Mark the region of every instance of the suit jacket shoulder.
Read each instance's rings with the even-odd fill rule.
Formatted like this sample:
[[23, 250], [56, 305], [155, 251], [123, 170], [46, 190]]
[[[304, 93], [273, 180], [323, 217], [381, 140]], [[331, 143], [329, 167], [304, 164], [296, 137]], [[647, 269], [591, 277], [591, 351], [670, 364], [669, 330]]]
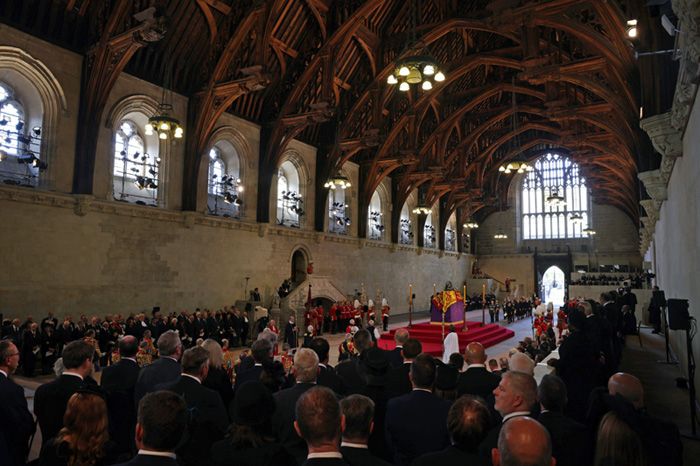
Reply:
[[390, 466], [392, 464], [372, 454], [369, 449], [356, 448], [350, 447], [341, 447], [341, 452], [345, 461], [351, 466]]

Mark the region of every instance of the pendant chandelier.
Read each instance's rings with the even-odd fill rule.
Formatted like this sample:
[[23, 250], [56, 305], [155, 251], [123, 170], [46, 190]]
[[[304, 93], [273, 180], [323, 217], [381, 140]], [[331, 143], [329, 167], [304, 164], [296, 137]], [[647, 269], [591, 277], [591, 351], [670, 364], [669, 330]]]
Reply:
[[157, 114], [149, 118], [145, 128], [145, 134], [148, 136], [157, 134], [160, 140], [177, 139], [181, 139], [184, 135], [184, 128], [181, 126], [180, 121], [172, 116], [173, 108], [171, 101], [172, 99], [172, 93], [170, 90], [170, 102], [167, 98], [168, 88], [168, 78], [169, 74], [166, 70], [164, 83], [163, 83], [161, 100], [158, 106], [158, 110]]
[[336, 174], [335, 176], [330, 178], [324, 185], [324, 187], [332, 190], [339, 189], [346, 189], [352, 187], [350, 180], [345, 176], [341, 174]]
[[570, 216], [570, 221], [574, 224], [579, 224], [583, 222], [583, 216], [579, 213], [575, 213]]
[[463, 227], [471, 230], [472, 229], [477, 229], [479, 228], [479, 224], [476, 222], [472, 220], [468, 220], [464, 225], [463, 223]]
[[494, 239], [503, 240], [501, 239], [506, 239], [509, 237], [501, 230], [500, 230], [495, 234], [494, 235]]
[[[518, 121], [517, 102], [515, 92], [515, 77], [512, 80], [512, 109], [511, 120], [513, 135], [511, 146], [513, 151], [519, 150], [519, 139], [517, 131]], [[519, 174], [532, 171], [535, 169], [523, 160], [519, 160], [515, 160], [505, 163], [499, 166], [499, 172], [507, 174], [510, 174], [515, 171]]]
[[[386, 82], [390, 85], [398, 85], [399, 91], [406, 92], [410, 90], [413, 85], [419, 85], [421, 89], [427, 91], [432, 89], [436, 83], [445, 81], [446, 77], [444, 72], [436, 60], [429, 55], [413, 55], [408, 57], [398, 60], [395, 68], [388, 77]], [[411, 1], [411, 23], [409, 41], [406, 49], [410, 49], [418, 44], [416, 31], [420, 9], [418, 4], [418, 0]]]
[[562, 195], [558, 194], [558, 190], [555, 188], [553, 188], [549, 196], [545, 199], [546, 204], [552, 207], [565, 206], [566, 204], [565, 198]]
[[588, 227], [584, 229], [583, 232], [584, 233], [589, 236], [594, 236], [596, 233], [596, 231], [590, 227]]
[[422, 215], [427, 215], [431, 214], [432, 210], [428, 207], [423, 205], [419, 205], [412, 210], [413, 214]]

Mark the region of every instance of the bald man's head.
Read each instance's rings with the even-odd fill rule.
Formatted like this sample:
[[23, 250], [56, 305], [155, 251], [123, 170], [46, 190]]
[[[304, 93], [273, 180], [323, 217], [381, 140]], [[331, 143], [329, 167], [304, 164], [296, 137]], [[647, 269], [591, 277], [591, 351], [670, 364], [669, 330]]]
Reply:
[[538, 422], [527, 416], [511, 418], [503, 426], [498, 437], [498, 448], [492, 450], [492, 461], [494, 466], [555, 466], [555, 461], [552, 457], [552, 449], [550, 436], [546, 429]]
[[405, 328], [400, 328], [396, 330], [394, 338], [397, 346], [403, 346], [404, 343], [408, 340], [409, 336], [409, 331]]
[[486, 355], [485, 350], [482, 344], [478, 342], [473, 342], [468, 344], [465, 350], [465, 359], [468, 365], [475, 364], [484, 364], [486, 360]]
[[637, 409], [641, 409], [644, 405], [644, 394], [643, 387], [640, 380], [636, 377], [628, 373], [618, 372], [610, 377], [608, 384], [608, 390], [611, 395], [620, 395], [632, 404]]
[[119, 351], [121, 357], [125, 357], [134, 358], [138, 352], [139, 342], [134, 336], [128, 335], [119, 340]]

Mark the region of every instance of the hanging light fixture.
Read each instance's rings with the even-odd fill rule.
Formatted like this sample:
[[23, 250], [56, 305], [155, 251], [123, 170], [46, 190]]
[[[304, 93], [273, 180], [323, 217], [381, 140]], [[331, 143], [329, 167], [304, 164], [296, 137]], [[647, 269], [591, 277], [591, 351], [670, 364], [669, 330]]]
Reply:
[[590, 227], [586, 227], [588, 228], [583, 229], [583, 233], [584, 233], [589, 236], [593, 236], [596, 235], [596, 231]]
[[412, 210], [413, 213], [419, 215], [427, 215], [431, 214], [432, 210], [426, 206], [422, 205], [419, 205]]
[[[512, 81], [512, 110], [511, 119], [513, 135], [511, 146], [513, 151], [519, 150], [519, 139], [517, 131], [518, 124], [517, 113], [517, 102], [515, 94], [515, 79], [513, 76]], [[533, 171], [535, 169], [524, 161], [516, 159], [505, 163], [499, 166], [499, 172], [507, 174], [510, 174], [515, 171], [519, 174]]]
[[325, 188], [334, 190], [337, 189], [346, 189], [352, 187], [350, 180], [345, 176], [341, 174], [336, 174], [335, 176], [330, 178], [324, 185]]
[[472, 220], [468, 220], [464, 225], [463, 223], [463, 227], [471, 230], [472, 229], [477, 229], [479, 228], [479, 224], [476, 221]]
[[162, 88], [162, 95], [157, 114], [149, 118], [145, 128], [145, 134], [148, 136], [155, 134], [162, 140], [175, 139], [181, 139], [184, 135], [184, 128], [181, 126], [180, 121], [172, 116], [173, 108], [172, 104], [167, 100], [168, 86], [167, 80], [169, 75], [166, 71], [165, 76], [165, 81]]
[[583, 222], [583, 216], [579, 213], [574, 213], [569, 217], [570, 221], [574, 224], [579, 224]]
[[558, 190], [556, 188], [552, 188], [550, 195], [549, 194], [545, 200], [546, 204], [552, 207], [564, 206], [566, 203], [565, 199], [562, 195], [558, 194]]
[[495, 234], [494, 234], [493, 238], [496, 239], [500, 240], [507, 239], [508, 237], [503, 231], [499, 229], [499, 231]]
[[[398, 61], [395, 68], [387, 78], [386, 82], [390, 85], [399, 85], [399, 91], [406, 92], [411, 89], [411, 85], [420, 85], [421, 89], [428, 91], [432, 89], [436, 83], [444, 82], [446, 78], [445, 73], [440, 67], [436, 60], [431, 55], [412, 55]], [[411, 6], [411, 23], [409, 41], [406, 49], [409, 49], [418, 43], [416, 36], [416, 29], [418, 21], [419, 8], [417, 4], [418, 0], [413, 0]]]

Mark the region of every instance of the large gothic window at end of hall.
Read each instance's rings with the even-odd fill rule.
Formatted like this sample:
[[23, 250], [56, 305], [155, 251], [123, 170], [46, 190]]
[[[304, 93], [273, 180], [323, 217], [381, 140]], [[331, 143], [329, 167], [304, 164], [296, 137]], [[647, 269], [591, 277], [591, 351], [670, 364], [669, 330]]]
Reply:
[[[532, 171], [526, 174], [521, 188], [523, 240], [581, 238], [586, 236], [585, 230], [589, 224], [590, 207], [588, 191], [585, 178], [581, 176], [579, 166], [567, 157], [554, 153], [548, 153], [537, 160]], [[553, 203], [547, 200], [553, 196], [563, 197], [563, 202]]]
[[149, 154], [146, 150], [144, 139], [140, 134], [136, 123], [130, 120], [123, 120], [118, 127], [115, 136], [113, 174], [113, 193], [115, 200], [143, 205], [158, 206], [159, 181], [159, 171], [160, 159], [157, 155]]

